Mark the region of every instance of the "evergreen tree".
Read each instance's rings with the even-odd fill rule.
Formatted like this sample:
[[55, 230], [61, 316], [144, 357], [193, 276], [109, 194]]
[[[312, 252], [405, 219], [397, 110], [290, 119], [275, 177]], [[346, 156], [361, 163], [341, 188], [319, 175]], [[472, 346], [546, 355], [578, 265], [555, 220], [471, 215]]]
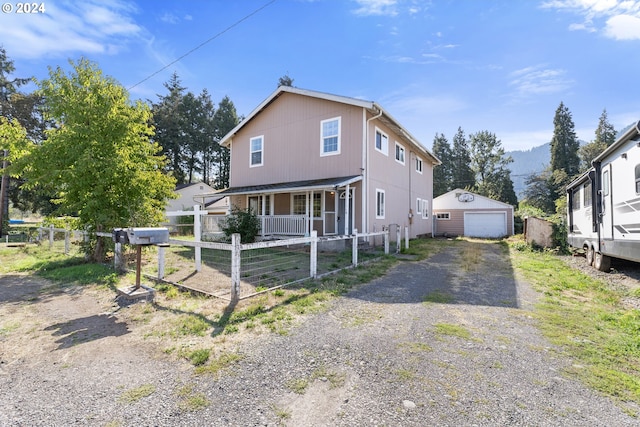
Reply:
[[613, 125], [609, 123], [606, 110], [605, 108], [599, 119], [598, 127], [595, 131], [595, 139], [584, 146], [580, 147], [579, 152], [581, 172], [588, 170], [591, 166], [591, 161], [601, 153], [608, 147], [614, 143], [617, 133]]
[[471, 166], [476, 178], [476, 183], [475, 190], [480, 194], [490, 198], [514, 205], [517, 205], [517, 200], [508, 168], [508, 164], [512, 162], [511, 157], [505, 156], [505, 152], [500, 140], [497, 139], [495, 134], [487, 131], [482, 131], [475, 134], [471, 134], [469, 137], [471, 148]]
[[528, 176], [525, 181], [526, 187], [523, 193], [525, 204], [535, 207], [548, 214], [553, 214], [555, 211], [555, 195], [553, 190], [551, 187], [551, 170], [547, 167], [542, 173], [535, 173]]
[[227, 95], [220, 102], [214, 116], [215, 130], [215, 139], [218, 149], [215, 163], [217, 170], [217, 175], [214, 186], [217, 190], [229, 187], [230, 169], [230, 154], [229, 149], [219, 145], [218, 142], [240, 122], [234, 105]]
[[433, 197], [437, 197], [453, 189], [452, 182], [453, 182], [452, 159], [452, 150], [450, 145], [444, 134], [437, 134], [434, 138], [432, 152], [442, 161], [441, 165], [435, 167], [433, 173]]
[[580, 160], [578, 155], [579, 143], [575, 131], [575, 126], [569, 109], [561, 102], [556, 111], [553, 122], [554, 126], [554, 131], [551, 143], [551, 171], [562, 170], [571, 178], [579, 173], [579, 168]]
[[470, 189], [474, 188], [476, 184], [475, 175], [471, 167], [471, 156], [468, 143], [463, 130], [460, 126], [457, 132], [453, 139], [451, 162], [452, 180], [451, 184], [452, 188]]
[[293, 79], [287, 74], [286, 74], [278, 79], [278, 87], [283, 86], [285, 86], [292, 87], [294, 79]]

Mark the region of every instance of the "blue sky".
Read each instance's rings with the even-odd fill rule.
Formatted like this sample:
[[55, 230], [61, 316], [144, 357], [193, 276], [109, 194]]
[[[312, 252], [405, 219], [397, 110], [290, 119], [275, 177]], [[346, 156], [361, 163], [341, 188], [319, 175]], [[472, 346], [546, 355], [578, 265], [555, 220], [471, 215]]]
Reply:
[[[45, 0], [43, 13], [17, 14], [18, 2], [3, 2], [13, 11], [0, 13], [0, 43], [14, 62], [17, 77], [32, 76], [41, 79], [48, 77], [48, 67], [69, 67], [68, 59], [89, 58], [131, 91], [132, 99], [156, 99], [175, 70], [188, 90], [197, 93], [206, 88], [216, 103], [227, 94], [241, 115], [247, 115], [276, 88], [279, 77], [289, 74], [296, 87], [377, 101], [429, 149], [436, 133], [444, 133], [450, 141], [460, 125], [467, 134], [483, 130], [494, 132], [507, 150], [526, 149], [547, 143], [552, 136], [554, 112], [561, 101], [571, 110], [579, 138], [590, 142], [604, 107], [617, 131], [640, 118], [640, 1], [590, 0], [491, 1], [487, 0], [428, 1], [406, 0], [284, 0], [142, 1], [96, 0], [75, 1]], [[211, 40], [168, 68], [158, 71], [205, 41]]]

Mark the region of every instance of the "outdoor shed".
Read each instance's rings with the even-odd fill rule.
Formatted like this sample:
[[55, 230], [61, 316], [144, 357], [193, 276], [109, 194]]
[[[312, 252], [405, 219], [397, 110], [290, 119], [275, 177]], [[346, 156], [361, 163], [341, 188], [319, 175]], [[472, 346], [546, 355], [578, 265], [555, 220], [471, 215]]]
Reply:
[[494, 238], [502, 237], [514, 234], [514, 206], [460, 189], [455, 189], [433, 199], [434, 234], [437, 235]]

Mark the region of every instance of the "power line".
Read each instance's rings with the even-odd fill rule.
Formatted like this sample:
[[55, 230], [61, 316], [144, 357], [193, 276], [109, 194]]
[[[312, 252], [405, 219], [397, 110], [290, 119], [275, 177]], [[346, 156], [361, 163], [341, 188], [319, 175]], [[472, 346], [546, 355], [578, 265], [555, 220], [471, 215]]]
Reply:
[[127, 90], [130, 90], [155, 76], [200, 48], [206, 44], [219, 37], [240, 24], [254, 15], [258, 13], [275, 2], [277, 0], [271, 0], [226, 28], [195, 47], [176, 59], [152, 74], [135, 84], [129, 87]]

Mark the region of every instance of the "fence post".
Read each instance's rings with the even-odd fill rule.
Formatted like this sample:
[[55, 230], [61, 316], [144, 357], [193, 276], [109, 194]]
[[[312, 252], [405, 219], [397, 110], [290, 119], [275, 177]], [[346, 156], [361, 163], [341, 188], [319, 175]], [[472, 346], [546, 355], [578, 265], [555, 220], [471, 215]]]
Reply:
[[118, 242], [115, 243], [114, 254], [114, 269], [117, 271], [123, 271], [124, 269], [124, 260], [122, 250], [122, 244]]
[[401, 226], [398, 224], [396, 224], [396, 253], [399, 253], [401, 249]]
[[240, 233], [233, 233], [232, 236], [231, 269], [231, 300], [234, 302], [238, 302], [240, 295], [240, 285], [241, 257], [241, 248]]
[[159, 244], [157, 245], [158, 249], [158, 279], [164, 279], [165, 273], [165, 248], [168, 247], [168, 244]]
[[386, 229], [384, 232], [383, 238], [384, 250], [385, 255], [388, 255], [390, 250], [389, 245], [390, 247], [389, 240], [390, 240], [389, 229]]
[[65, 234], [64, 251], [65, 255], [68, 255], [69, 251], [70, 238], [69, 235], [69, 230], [65, 230]]
[[317, 231], [313, 229], [311, 233], [310, 260], [310, 277], [315, 279], [317, 276], [317, 244], [318, 240], [317, 235]]
[[[201, 242], [201, 224], [200, 205], [194, 205], [194, 236], [196, 242]], [[199, 272], [201, 271], [201, 247], [197, 246], [193, 249], [195, 249], [195, 263], [196, 271]]]
[[409, 228], [407, 225], [405, 228], [405, 249], [409, 250]]
[[352, 263], [354, 267], [358, 265], [358, 244], [357, 229], [353, 228], [352, 249]]
[[50, 249], [53, 247], [54, 239], [54, 226], [52, 225], [50, 225], [49, 230], [49, 247]]

